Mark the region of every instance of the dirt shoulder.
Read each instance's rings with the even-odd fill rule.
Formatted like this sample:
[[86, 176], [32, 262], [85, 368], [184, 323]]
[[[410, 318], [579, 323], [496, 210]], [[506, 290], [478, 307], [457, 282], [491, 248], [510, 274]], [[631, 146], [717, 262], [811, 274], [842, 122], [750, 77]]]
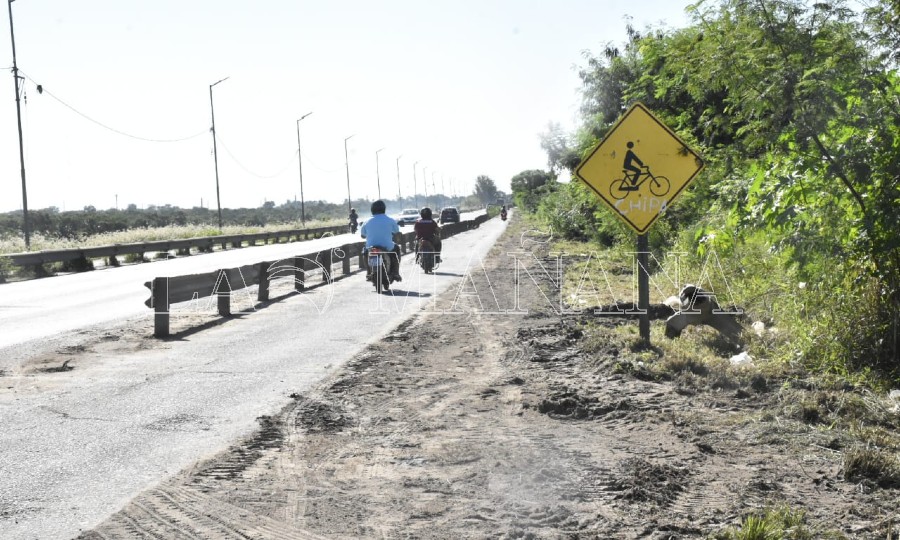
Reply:
[[[842, 471], [851, 438], [827, 423], [829, 407], [802, 409], [803, 400], [840, 394], [824, 389], [790, 387], [762, 375], [716, 370], [688, 363], [665, 373], [646, 367], [654, 362], [673, 364], [656, 350], [633, 347], [633, 321], [611, 317], [558, 316], [542, 295], [552, 293], [552, 282], [518, 287], [519, 303], [528, 313], [492, 313], [484, 298], [514, 299], [515, 275], [508, 252], [521, 251], [525, 224], [516, 218], [483, 267], [463, 278], [462, 288], [446, 293], [437, 304], [454, 305], [454, 313], [418, 313], [382, 341], [372, 345], [314, 391], [290, 396], [294, 399], [278, 416], [260, 418], [260, 430], [252, 437], [145, 492], [80, 539], [117, 538], [705, 538], [738, 523], [748, 513], [765, 507], [802, 509], [809, 537], [900, 538], [897, 486], [866, 479], [846, 480]], [[893, 444], [897, 419], [881, 410], [870, 428], [884, 430], [886, 445]]]

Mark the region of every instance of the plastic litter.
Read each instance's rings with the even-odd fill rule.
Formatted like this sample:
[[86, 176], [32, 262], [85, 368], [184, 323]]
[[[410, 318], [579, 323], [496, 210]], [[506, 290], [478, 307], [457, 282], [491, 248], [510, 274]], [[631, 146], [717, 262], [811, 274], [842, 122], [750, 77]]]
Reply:
[[730, 358], [730, 364], [737, 366], [745, 366], [753, 364], [753, 360], [748, 352], [744, 351]]

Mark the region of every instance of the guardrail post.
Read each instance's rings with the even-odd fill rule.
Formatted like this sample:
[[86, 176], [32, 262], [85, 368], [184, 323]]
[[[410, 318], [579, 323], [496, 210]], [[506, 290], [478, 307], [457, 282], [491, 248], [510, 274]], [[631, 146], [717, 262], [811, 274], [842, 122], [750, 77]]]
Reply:
[[322, 265], [323, 269], [322, 281], [327, 282], [331, 280], [332, 272], [332, 266], [333, 262], [332, 257], [333, 251], [330, 249], [321, 251], [317, 255], [316, 260]]
[[295, 283], [295, 290], [299, 292], [305, 290], [305, 265], [306, 259], [298, 256], [294, 258], [295, 275], [294, 279]]
[[165, 337], [169, 335], [170, 323], [168, 285], [168, 278], [154, 278], [152, 282], [152, 306], [154, 310], [154, 337]]
[[258, 264], [259, 282], [257, 300], [261, 302], [269, 300], [269, 282], [270, 284], [269, 270], [270, 264], [267, 262], [262, 262]]
[[220, 270], [218, 276], [218, 281], [216, 285], [216, 293], [218, 297], [218, 312], [220, 316], [230, 316], [231, 314], [230, 310], [231, 290], [230, 284], [227, 278], [227, 274], [224, 270]]
[[351, 274], [350, 253], [351, 244], [344, 244], [341, 248], [343, 253], [342, 264], [342, 272], [345, 276]]

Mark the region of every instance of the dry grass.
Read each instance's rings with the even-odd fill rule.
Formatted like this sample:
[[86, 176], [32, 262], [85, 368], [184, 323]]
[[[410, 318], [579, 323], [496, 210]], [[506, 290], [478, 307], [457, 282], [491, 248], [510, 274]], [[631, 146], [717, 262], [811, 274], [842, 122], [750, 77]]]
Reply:
[[842, 472], [844, 479], [850, 481], [871, 481], [884, 488], [900, 487], [900, 455], [895, 452], [874, 448], [854, 447], [844, 452]]
[[[225, 226], [220, 233], [217, 228], [204, 225], [170, 226], [154, 228], [146, 228], [98, 234], [76, 239], [68, 239], [34, 234], [31, 238], [31, 250], [55, 250], [74, 249], [119, 244], [124, 244], [215, 236], [221, 234], [226, 235], [249, 234], [264, 232], [272, 232], [302, 228], [300, 223], [266, 225], [262, 227], [244, 226]], [[2, 236], [0, 240], [0, 254], [17, 253], [26, 251], [23, 237], [18, 236]], [[326, 227], [343, 224], [343, 220], [327, 220], [323, 221], [307, 221], [306, 228]]]

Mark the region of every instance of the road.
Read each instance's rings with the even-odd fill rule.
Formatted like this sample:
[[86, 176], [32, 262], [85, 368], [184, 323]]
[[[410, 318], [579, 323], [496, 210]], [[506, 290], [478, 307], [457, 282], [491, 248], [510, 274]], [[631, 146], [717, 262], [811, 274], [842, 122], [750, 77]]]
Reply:
[[[289, 394], [310, 388], [370, 342], [384, 336], [440, 292], [460, 282], [468, 267], [483, 258], [506, 225], [493, 219], [477, 229], [445, 240], [445, 261], [434, 276], [424, 276], [409, 256], [403, 260], [404, 282], [393, 287], [400, 299], [377, 295], [361, 273], [298, 295], [288, 296], [255, 312], [170, 341], [148, 339], [151, 314], [141, 303], [147, 293], [141, 284], [162, 265], [228, 254], [232, 252], [85, 274], [82, 280], [125, 277], [138, 291], [125, 292], [125, 285], [116, 285], [144, 315], [70, 333], [68, 338], [41, 339], [22, 344], [20, 336], [4, 337], [6, 344], [20, 342], [19, 346], [0, 348], [0, 358], [17, 358], [17, 365], [0, 374], [0, 482], [0, 530], [4, 539], [70, 538], [114, 512], [137, 493], [252, 432], [259, 416], [273, 414], [289, 401]], [[33, 363], [40, 358], [71, 362], [72, 371], [48, 372], [35, 369]], [[87, 308], [82, 321], [110, 320], [111, 314]], [[77, 305], [61, 285], [57, 305]], [[70, 276], [40, 281], [47, 284], [79, 283]], [[29, 335], [47, 334], [50, 330], [18, 327]], [[135, 313], [130, 306], [114, 312], [113, 319]], [[268, 248], [286, 247], [296, 254], [296, 245], [252, 248], [259, 253]], [[19, 309], [52, 312], [52, 305]], [[222, 258], [213, 265], [233, 264]], [[254, 260], [274, 256], [268, 251]]]
[[[149, 290], [142, 285], [156, 277], [196, 274], [245, 265], [267, 260], [274, 261], [300, 254], [313, 252], [360, 241], [359, 235], [349, 233], [298, 243], [278, 244], [231, 250], [108, 269], [0, 285], [0, 351], [11, 346], [39, 339], [52, 338], [84, 327], [146, 315], [148, 311], [143, 302], [149, 298]], [[471, 212], [463, 215], [461, 219], [471, 219], [484, 212]], [[4, 363], [0, 358], [0, 369], [9, 369]]]

